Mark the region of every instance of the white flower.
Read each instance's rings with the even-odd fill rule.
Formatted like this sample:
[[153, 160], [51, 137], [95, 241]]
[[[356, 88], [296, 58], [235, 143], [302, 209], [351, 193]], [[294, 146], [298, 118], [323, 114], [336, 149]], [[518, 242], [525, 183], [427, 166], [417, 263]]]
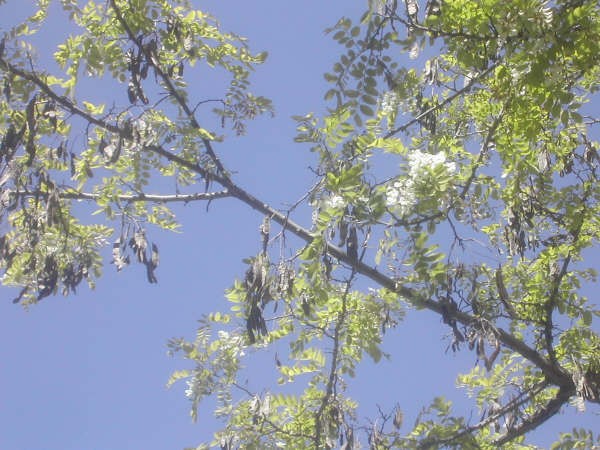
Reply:
[[323, 204], [325, 208], [341, 208], [345, 206], [346, 204], [345, 200], [341, 196], [336, 194], [333, 194], [326, 197], [323, 200]]
[[219, 339], [223, 340], [228, 339], [229, 339], [229, 332], [228, 332], [224, 330], [219, 330], [218, 333]]
[[409, 178], [396, 181], [386, 188], [386, 202], [387, 206], [396, 208], [401, 215], [408, 213], [417, 201], [414, 186], [414, 181]]
[[188, 380], [186, 382], [188, 389], [185, 390], [185, 394], [187, 398], [192, 399], [193, 399], [197, 398], [200, 394], [198, 387], [199, 387], [198, 383], [197, 383], [195, 378]]
[[319, 213], [319, 209], [316, 208], [312, 210], [311, 217], [311, 221], [313, 229], [316, 225], [318, 220]]
[[429, 170], [442, 166], [446, 172], [451, 173], [456, 170], [456, 164], [453, 162], [446, 162], [446, 155], [442, 152], [436, 154], [426, 153], [416, 150], [408, 154], [408, 168], [406, 177], [395, 181], [386, 187], [386, 203], [388, 207], [393, 207], [402, 215], [410, 212], [418, 201], [417, 192], [418, 186], [423, 186], [423, 183], [428, 183]]
[[383, 115], [387, 115], [395, 111], [398, 104], [398, 96], [395, 92], [391, 91], [386, 91], [383, 95], [380, 101], [380, 109]]
[[408, 155], [409, 173], [410, 177], [414, 179], [418, 176], [423, 174], [424, 171], [429, 168], [435, 168], [443, 164], [448, 172], [453, 172], [457, 169], [455, 163], [451, 162], [446, 162], [446, 155], [442, 152], [434, 154], [421, 152], [420, 150], [415, 150]]

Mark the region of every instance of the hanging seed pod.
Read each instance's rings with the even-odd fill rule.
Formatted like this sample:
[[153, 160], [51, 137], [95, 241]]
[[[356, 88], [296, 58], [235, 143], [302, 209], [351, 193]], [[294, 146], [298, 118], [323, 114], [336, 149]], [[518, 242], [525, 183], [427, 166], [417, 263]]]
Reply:
[[150, 263], [153, 269], [157, 268], [159, 264], [159, 251], [157, 245], [154, 243], [152, 243], [151, 250], [151, 256]]
[[11, 92], [11, 83], [8, 77], [7, 76], [4, 80], [3, 93], [5, 97], [7, 102], [10, 102]]
[[128, 85], [127, 93], [130, 104], [134, 104], [136, 102], [137, 98], [137, 90], [133, 81], [130, 81]]
[[259, 229], [261, 234], [262, 240], [262, 250], [263, 254], [267, 254], [267, 248], [269, 240], [270, 226], [270, 218], [269, 216], [265, 216], [261, 225]]
[[353, 225], [349, 229], [347, 244], [347, 253], [349, 258], [354, 262], [358, 260], [358, 241], [356, 229]]
[[396, 429], [400, 429], [402, 426], [404, 417], [402, 412], [399, 407], [396, 407], [393, 419], [393, 424]]
[[339, 239], [338, 246], [343, 247], [346, 243], [346, 242], [348, 235], [348, 223], [346, 219], [346, 217], [348, 214], [348, 207], [346, 207], [343, 215], [340, 219], [338, 223], [339, 235]]

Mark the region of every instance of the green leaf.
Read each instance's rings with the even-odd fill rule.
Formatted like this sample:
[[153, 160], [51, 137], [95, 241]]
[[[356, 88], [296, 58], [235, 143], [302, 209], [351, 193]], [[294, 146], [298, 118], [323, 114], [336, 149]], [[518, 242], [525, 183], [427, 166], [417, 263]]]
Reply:
[[374, 114], [374, 112], [372, 108], [364, 104], [360, 106], [360, 109], [361, 113], [367, 116], [373, 116]]

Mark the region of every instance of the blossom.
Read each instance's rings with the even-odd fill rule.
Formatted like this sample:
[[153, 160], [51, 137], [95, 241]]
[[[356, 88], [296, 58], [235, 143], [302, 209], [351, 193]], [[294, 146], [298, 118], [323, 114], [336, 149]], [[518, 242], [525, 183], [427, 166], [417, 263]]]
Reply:
[[201, 391], [199, 380], [197, 380], [194, 376], [194, 378], [187, 380], [186, 383], [188, 387], [189, 388], [185, 390], [185, 396], [190, 399], [195, 399], [202, 395], [202, 389]]
[[420, 150], [413, 150], [408, 156], [409, 174], [412, 179], [424, 174], [422, 173], [429, 168], [436, 168], [439, 166], [443, 165], [447, 172], [453, 172], [457, 169], [455, 163], [451, 162], [446, 162], [446, 157], [445, 153], [441, 152], [434, 154], [421, 152]]
[[441, 152], [436, 154], [426, 153], [419, 150], [413, 150], [407, 157], [407, 161], [408, 167], [406, 176], [396, 180], [386, 187], [386, 203], [388, 207], [393, 207], [402, 215], [409, 213], [418, 202], [418, 197], [417, 193], [418, 188], [433, 182], [430, 178], [430, 171], [442, 167], [445, 172], [449, 174], [456, 170], [456, 164], [453, 162], [447, 162], [445, 153]]
[[395, 92], [391, 91], [386, 91], [383, 95], [380, 101], [380, 109], [383, 115], [387, 115], [395, 111], [398, 104], [398, 96]]
[[387, 206], [397, 208], [399, 213], [402, 214], [408, 213], [415, 203], [417, 199], [415, 190], [414, 181], [408, 178], [407, 179], [397, 180], [387, 187], [386, 192], [386, 202]]
[[324, 197], [322, 201], [325, 208], [340, 208], [345, 207], [346, 203], [342, 196], [335, 194], [331, 194], [330, 196]]

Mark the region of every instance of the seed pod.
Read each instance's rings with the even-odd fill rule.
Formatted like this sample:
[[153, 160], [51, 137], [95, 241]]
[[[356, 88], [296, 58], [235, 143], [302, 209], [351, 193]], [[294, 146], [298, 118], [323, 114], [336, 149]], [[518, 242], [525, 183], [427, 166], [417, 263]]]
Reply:
[[343, 216], [339, 221], [339, 239], [338, 246], [342, 246], [346, 244], [346, 240], [348, 236], [348, 223]]
[[159, 253], [157, 245], [153, 242], [151, 248], [152, 248], [150, 264], [151, 264], [153, 269], [158, 267], [159, 263]]
[[149, 66], [149, 64], [148, 63], [144, 63], [141, 67], [140, 71], [140, 75], [141, 79], [146, 79], [147, 77]]
[[128, 85], [127, 94], [128, 94], [128, 98], [131, 104], [135, 103], [137, 99], [137, 91], [133, 81], [130, 81]]
[[483, 336], [479, 335], [481, 336], [478, 336], [476, 348], [478, 358], [483, 361], [485, 361], [486, 357], [485, 350], [485, 345]]
[[270, 218], [269, 216], [265, 216], [261, 225], [260, 226], [260, 231], [262, 238], [262, 251], [264, 255], [265, 253], [266, 255], [269, 238], [270, 228]]
[[508, 293], [504, 284], [502, 272], [501, 268], [500, 267], [496, 270], [495, 274], [495, 278], [499, 295], [501, 300], [504, 302], [508, 302]]
[[146, 105], [149, 103], [149, 99], [148, 98], [145, 94], [141, 87], [142, 86], [138, 86], [137, 93], [137, 97], [141, 100], [144, 105]]
[[7, 102], [10, 102], [11, 92], [11, 83], [9, 79], [7, 78], [5, 78], [4, 83], [3, 92], [5, 96]]
[[356, 229], [353, 225], [349, 229], [349, 233], [347, 241], [347, 252], [348, 256], [353, 262], [358, 260], [358, 241]]
[[485, 366], [487, 371], [490, 371], [493, 365], [493, 364], [499, 353], [501, 348], [500, 343], [500, 341], [496, 339], [495, 342], [495, 348], [491, 355], [489, 356], [490, 357], [485, 359]]
[[396, 429], [400, 429], [402, 425], [403, 421], [403, 414], [401, 410], [397, 407], [395, 411], [394, 417], [393, 420], [393, 424]]

